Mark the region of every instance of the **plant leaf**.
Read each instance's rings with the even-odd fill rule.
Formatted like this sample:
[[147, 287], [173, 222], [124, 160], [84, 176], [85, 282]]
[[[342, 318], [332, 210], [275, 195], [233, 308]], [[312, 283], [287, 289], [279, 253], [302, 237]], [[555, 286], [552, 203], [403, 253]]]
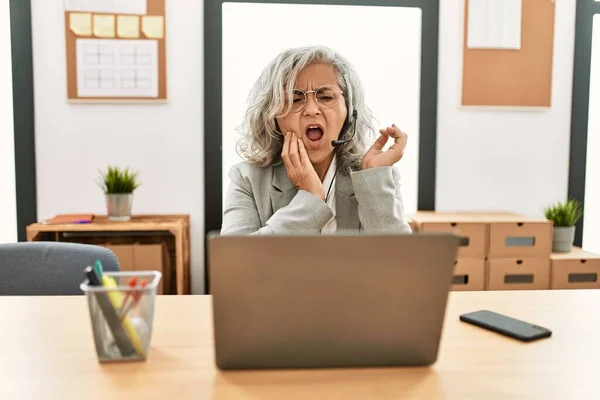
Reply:
[[104, 192], [106, 194], [124, 194], [133, 193], [138, 188], [140, 184], [138, 180], [139, 172], [130, 170], [129, 167], [123, 169], [109, 164], [104, 171], [100, 171], [100, 176], [98, 184]]
[[570, 199], [565, 202], [559, 202], [545, 209], [544, 212], [545, 218], [553, 222], [553, 226], [558, 227], [563, 227], [574, 226], [583, 215], [583, 211], [582, 204], [575, 199]]

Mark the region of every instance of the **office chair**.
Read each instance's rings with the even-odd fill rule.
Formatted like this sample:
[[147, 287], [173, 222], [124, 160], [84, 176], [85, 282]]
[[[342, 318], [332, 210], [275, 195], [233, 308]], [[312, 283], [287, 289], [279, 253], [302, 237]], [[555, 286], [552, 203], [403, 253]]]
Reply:
[[0, 244], [0, 295], [79, 295], [83, 294], [79, 286], [85, 280], [84, 269], [88, 265], [93, 266], [96, 260], [102, 261], [104, 271], [119, 271], [119, 261], [112, 251], [103, 247], [91, 245], [62, 242], [19, 242], [21, 243]]

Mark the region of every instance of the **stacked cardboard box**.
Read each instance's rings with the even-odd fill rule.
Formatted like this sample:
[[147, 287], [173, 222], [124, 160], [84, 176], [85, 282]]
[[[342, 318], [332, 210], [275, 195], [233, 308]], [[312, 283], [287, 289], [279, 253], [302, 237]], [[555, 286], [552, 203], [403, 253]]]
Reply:
[[550, 256], [552, 267], [550, 289], [596, 289], [600, 288], [600, 255], [588, 252], [576, 247], [571, 252], [565, 253], [554, 253]]
[[409, 217], [415, 223], [417, 232], [453, 232], [463, 237], [463, 242], [458, 251], [453, 281], [452, 290], [504, 290], [527, 289], [550, 289], [550, 258], [552, 242], [552, 223], [544, 219], [527, 217], [509, 212], [420, 212]]
[[414, 225], [416, 232], [452, 232], [462, 237], [461, 245], [457, 251], [453, 279], [452, 290], [458, 291], [469, 290], [485, 290], [485, 263], [487, 248], [488, 225], [483, 222], [474, 218], [470, 214], [456, 213], [422, 212], [418, 212], [410, 217]]
[[506, 215], [504, 216], [494, 216], [489, 219], [490, 232], [489, 241], [490, 245], [486, 265], [487, 282], [486, 289], [491, 290], [518, 290], [549, 289], [551, 268], [550, 257], [552, 250], [552, 238], [553, 230], [551, 221], [541, 218], [533, 218], [517, 215]]
[[170, 265], [167, 248], [165, 243], [153, 244], [142, 244], [138, 243], [126, 244], [117, 244], [107, 243], [103, 245], [113, 251], [119, 260], [120, 267], [120, 271], [144, 271], [155, 270], [161, 272], [162, 276], [157, 289], [157, 294], [171, 294], [170, 286], [171, 280], [170, 274], [171, 270]]

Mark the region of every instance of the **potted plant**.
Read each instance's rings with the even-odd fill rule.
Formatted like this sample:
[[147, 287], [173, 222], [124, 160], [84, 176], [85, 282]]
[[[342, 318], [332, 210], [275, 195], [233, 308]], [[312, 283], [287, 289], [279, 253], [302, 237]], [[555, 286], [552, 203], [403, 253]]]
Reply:
[[583, 215], [583, 211], [581, 203], [574, 199], [572, 199], [565, 202], [560, 202], [545, 209], [545, 218], [553, 222], [553, 251], [558, 252], [566, 252], [571, 251], [573, 245], [575, 232], [575, 225]]
[[139, 187], [138, 176], [138, 172], [132, 171], [128, 168], [123, 169], [113, 166], [108, 166], [106, 170], [100, 173], [100, 180], [99, 184], [105, 194], [105, 198], [107, 210], [107, 215], [110, 220], [125, 221], [131, 219], [131, 211], [133, 192]]

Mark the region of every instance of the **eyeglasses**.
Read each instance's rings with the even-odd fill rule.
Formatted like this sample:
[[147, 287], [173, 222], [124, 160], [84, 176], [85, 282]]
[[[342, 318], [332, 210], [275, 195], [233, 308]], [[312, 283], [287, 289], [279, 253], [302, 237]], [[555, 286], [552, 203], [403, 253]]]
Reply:
[[306, 106], [309, 93], [314, 93], [315, 101], [319, 107], [327, 109], [327, 108], [331, 108], [337, 105], [343, 96], [343, 93], [339, 87], [332, 85], [326, 85], [310, 91], [305, 91], [298, 89], [293, 89], [293, 100], [291, 108], [292, 112], [301, 112]]

